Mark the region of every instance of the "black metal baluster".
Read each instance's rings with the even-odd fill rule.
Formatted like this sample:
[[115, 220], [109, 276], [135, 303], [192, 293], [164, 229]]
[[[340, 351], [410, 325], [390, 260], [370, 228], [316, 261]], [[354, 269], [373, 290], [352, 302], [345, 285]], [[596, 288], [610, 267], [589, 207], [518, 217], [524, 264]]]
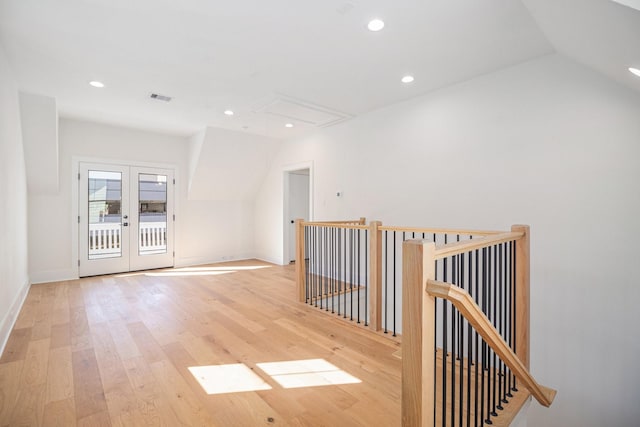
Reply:
[[344, 231], [344, 248], [343, 252], [344, 262], [344, 269], [343, 276], [344, 274], [343, 283], [343, 318], [346, 318], [346, 313], [347, 291], [347, 286], [348, 268], [349, 268], [347, 260], [348, 260], [348, 243], [349, 229], [345, 228]]
[[[488, 397], [489, 395], [489, 385], [486, 379], [488, 370], [487, 366], [488, 360], [487, 343], [481, 338], [482, 354], [481, 390], [481, 421], [483, 425], [486, 421], [485, 416], [485, 402], [486, 404], [486, 411], [488, 418], [488, 424], [492, 423], [490, 419], [489, 410], [490, 401]], [[483, 311], [486, 315], [488, 312], [488, 280], [489, 273], [487, 268], [489, 263], [488, 257], [487, 248], [482, 248], [483, 258], [483, 283], [482, 287], [483, 297]], [[485, 396], [485, 382], [487, 391]]]
[[365, 289], [365, 326], [368, 326], [369, 315], [368, 308], [368, 297], [369, 293], [368, 290], [368, 286], [369, 282], [368, 281], [370, 268], [369, 261], [369, 253], [368, 248], [370, 247], [369, 236], [369, 231], [365, 229]]
[[311, 305], [317, 306], [316, 289], [317, 291], [317, 280], [319, 267], [318, 266], [319, 252], [318, 231], [318, 227], [314, 225], [313, 229], [314, 249], [313, 270], [312, 285], [311, 289], [312, 293], [312, 298], [310, 302]]
[[323, 280], [322, 281], [321, 295], [320, 308], [321, 310], [328, 306], [328, 278], [329, 274], [328, 269], [328, 250], [329, 246], [328, 241], [328, 227], [324, 226], [322, 234], [323, 234], [323, 253], [322, 276]]
[[[448, 327], [447, 323], [448, 311], [448, 301], [444, 299], [442, 300], [443, 310], [442, 316], [443, 320], [443, 352], [442, 356], [443, 360], [442, 371], [443, 384], [442, 403], [442, 423], [443, 427], [446, 427], [447, 423], [446, 409], [447, 405], [447, 377], [448, 343]], [[443, 260], [443, 281], [447, 282], [447, 259], [446, 256]], [[445, 233], [444, 238], [444, 243], [447, 244], [447, 236]]]
[[[502, 244], [498, 244], [496, 248], [498, 253], [497, 257], [498, 261], [497, 276], [498, 276], [497, 281], [498, 290], [497, 297], [498, 312], [497, 323], [497, 329], [500, 335], [504, 337], [503, 332], [503, 312], [502, 289], [503, 268], [502, 261]], [[504, 409], [502, 405], [503, 395], [503, 364], [502, 359], [498, 359], [498, 388], [497, 409], [502, 410]]]
[[[433, 353], [434, 361], [434, 373], [433, 371], [434, 379], [434, 399], [437, 394], [437, 346], [438, 342], [437, 338], [438, 316], [437, 303], [438, 299], [435, 299], [434, 308], [434, 355]], [[438, 262], [436, 259], [434, 262], [434, 278], [439, 281], [438, 266]], [[435, 427], [436, 423], [437, 408], [434, 403], [433, 420], [433, 424]], [[433, 242], [436, 243], [436, 235], [437, 234], [433, 233]], [[423, 236], [424, 239], [424, 233]]]
[[[492, 258], [493, 260], [493, 267], [492, 271], [493, 281], [493, 289], [491, 301], [493, 311], [492, 322], [494, 326], [496, 325], [497, 307], [496, 295], [497, 293], [496, 289], [497, 285], [497, 253], [496, 246], [492, 246], [493, 252]], [[491, 416], [497, 416], [496, 407], [496, 396], [497, 388], [496, 386], [497, 380], [496, 376], [497, 372], [497, 359], [495, 353], [492, 348], [491, 352], [492, 356], [491, 367], [492, 379], [491, 383], [492, 387], [492, 409]]]
[[360, 291], [361, 285], [360, 287], [361, 281], [361, 264], [360, 241], [360, 229], [358, 229], [357, 232], [357, 267], [358, 265], [357, 272], [358, 277], [357, 282], [357, 323], [360, 324]]
[[393, 308], [392, 312], [393, 320], [393, 336], [396, 337], [396, 248], [397, 244], [396, 237], [396, 232], [394, 229], [393, 236]]
[[[507, 305], [508, 270], [507, 253], [507, 243], [504, 243], [499, 246], [501, 246], [502, 264], [502, 282], [501, 286], [502, 290], [502, 300], [501, 304], [502, 318], [502, 330], [501, 334], [505, 341], [508, 340], [507, 313], [508, 310]], [[502, 374], [501, 380], [502, 382], [502, 390], [501, 403], [508, 403], [507, 397], [508, 387], [507, 383], [508, 369], [505, 362], [501, 360]]]
[[342, 288], [341, 279], [342, 266], [341, 265], [341, 258], [342, 252], [341, 254], [342, 232], [342, 227], [337, 229], [336, 254], [337, 269], [336, 273], [337, 285], [337, 315], [340, 316], [340, 296]]
[[[329, 290], [331, 302], [331, 312], [334, 313], [334, 306], [335, 302], [334, 297], [335, 275], [334, 256], [334, 241], [335, 227], [330, 227], [329, 230], [329, 275], [330, 273], [329, 281], [330, 285]], [[327, 312], [329, 308], [329, 297], [327, 300]]]
[[[478, 335], [477, 331], [474, 330], [474, 349], [475, 351], [474, 356], [475, 366], [474, 409], [474, 426], [478, 426], [478, 404], [479, 398], [478, 394], [479, 378], [478, 374], [481, 367], [480, 363]], [[475, 291], [476, 301], [479, 305], [481, 301], [479, 293], [479, 285], [480, 281], [479, 270], [479, 250], [475, 249]]]
[[[459, 360], [459, 388], [460, 392], [459, 413], [459, 426], [463, 427], [463, 413], [465, 393], [464, 390], [464, 343], [465, 345], [464, 336], [464, 318], [460, 312], [458, 312], [459, 336], [458, 358]], [[460, 287], [464, 289], [465, 280], [464, 257], [463, 253], [458, 255], [459, 261], [459, 275]]]
[[388, 254], [388, 230], [385, 230], [384, 239], [384, 252], [385, 260], [384, 264], [385, 268], [384, 279], [384, 334], [388, 333], [388, 307], [389, 303], [388, 296], [388, 281], [389, 283], [388, 277], [389, 273]]
[[350, 305], [350, 317], [351, 322], [353, 319], [353, 287], [355, 280], [355, 267], [354, 269], [355, 263], [354, 259], [355, 247], [355, 243], [354, 230], [350, 228], [350, 240], [351, 244], [350, 257], [351, 281], [349, 289], [350, 289], [349, 295]]
[[[509, 312], [508, 316], [509, 328], [509, 341], [508, 343], [510, 348], [515, 351], [515, 349], [513, 346], [513, 338], [514, 334], [513, 327], [514, 324], [513, 319], [513, 254], [513, 242], [509, 242], [508, 246], [509, 254], [509, 269], [507, 277], [509, 278], [509, 283], [506, 287], [509, 289], [508, 308]], [[509, 368], [509, 382], [507, 392], [507, 397], [513, 397], [512, 391], [514, 386], [513, 381], [513, 373]]]
[[[457, 310], [452, 303], [451, 312], [451, 341], [452, 339], [451, 352], [451, 425], [455, 427], [455, 422], [456, 412], [455, 408], [456, 396], [456, 348], [458, 341], [456, 324], [457, 316]], [[452, 256], [452, 283], [457, 284], [457, 256]]]
[[307, 226], [302, 227], [304, 231], [305, 251], [305, 256], [303, 261], [305, 270], [305, 281], [304, 285], [305, 289], [305, 303], [307, 303], [308, 299], [309, 292], [308, 288], [310, 280], [310, 271], [308, 265], [307, 258], [308, 256], [310, 260], [310, 243], [309, 230]]
[[[471, 385], [472, 371], [473, 346], [472, 337], [472, 325], [467, 321], [467, 389], [466, 426], [470, 427], [471, 423], [471, 403], [472, 389]], [[473, 299], [475, 295], [473, 292], [473, 273], [472, 252], [467, 253], [468, 276], [467, 283], [469, 292]]]

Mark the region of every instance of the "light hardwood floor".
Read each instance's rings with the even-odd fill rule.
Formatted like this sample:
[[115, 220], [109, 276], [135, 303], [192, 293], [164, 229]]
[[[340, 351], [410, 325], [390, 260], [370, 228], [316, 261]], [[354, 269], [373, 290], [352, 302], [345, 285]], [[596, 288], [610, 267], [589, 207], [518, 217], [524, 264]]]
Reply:
[[[143, 426], [147, 425], [186, 426], [248, 426], [271, 425], [309, 426], [400, 426], [400, 359], [392, 355], [399, 350], [399, 343], [341, 321], [295, 301], [294, 268], [277, 266], [257, 261], [245, 261], [205, 267], [96, 277], [73, 281], [33, 285], [0, 360], [0, 426]], [[295, 388], [285, 388], [259, 368], [257, 363], [323, 359], [358, 379], [361, 383]], [[188, 367], [242, 363], [271, 386], [269, 390], [208, 395], [190, 372]]]

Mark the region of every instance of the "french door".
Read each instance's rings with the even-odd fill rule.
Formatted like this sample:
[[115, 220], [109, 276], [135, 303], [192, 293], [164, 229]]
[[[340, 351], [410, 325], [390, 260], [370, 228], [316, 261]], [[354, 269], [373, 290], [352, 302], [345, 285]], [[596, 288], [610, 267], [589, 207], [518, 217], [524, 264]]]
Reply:
[[174, 170], [142, 167], [79, 162], [79, 206], [78, 211], [79, 235], [79, 277], [173, 266], [174, 260], [173, 211], [174, 189]]

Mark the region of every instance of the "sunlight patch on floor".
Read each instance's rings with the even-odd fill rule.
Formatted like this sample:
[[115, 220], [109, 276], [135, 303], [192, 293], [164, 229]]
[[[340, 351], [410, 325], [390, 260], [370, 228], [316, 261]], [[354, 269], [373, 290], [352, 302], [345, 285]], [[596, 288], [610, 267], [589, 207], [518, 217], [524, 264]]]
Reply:
[[[361, 380], [349, 374], [323, 359], [300, 360], [262, 363], [256, 364], [261, 370], [285, 389], [295, 388], [325, 386], [362, 383]], [[217, 394], [258, 391], [273, 389], [268, 383], [244, 363], [234, 364], [189, 367], [188, 369], [208, 395]]]
[[192, 276], [210, 276], [228, 274], [236, 272], [231, 270], [225, 271], [178, 271], [170, 270], [168, 271], [148, 272], [144, 273], [145, 276], [156, 277], [169, 277]]
[[118, 274], [116, 277], [126, 277], [142, 275], [153, 277], [169, 277], [192, 276], [212, 276], [233, 273], [240, 271], [256, 270], [273, 267], [270, 265], [250, 265], [236, 266], [230, 265], [228, 266], [193, 267], [185, 267], [143, 271]]
[[311, 359], [307, 360], [301, 360], [278, 362], [262, 363], [258, 363], [257, 366], [270, 376], [284, 388], [294, 388], [320, 386], [361, 383], [361, 380], [349, 374], [323, 359]]
[[235, 364], [189, 367], [188, 369], [204, 389], [208, 395], [217, 394], [245, 392], [271, 389], [272, 387], [243, 363]]

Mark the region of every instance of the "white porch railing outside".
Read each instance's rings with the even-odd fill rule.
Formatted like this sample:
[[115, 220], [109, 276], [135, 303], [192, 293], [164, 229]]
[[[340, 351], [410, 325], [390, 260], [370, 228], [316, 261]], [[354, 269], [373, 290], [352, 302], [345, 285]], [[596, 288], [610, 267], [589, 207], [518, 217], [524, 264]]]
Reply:
[[[104, 258], [120, 254], [121, 252], [121, 223], [98, 223], [89, 225], [89, 259]], [[141, 222], [139, 226], [138, 245], [138, 250], [141, 255], [160, 253], [164, 253], [167, 249], [167, 227], [166, 222]]]

